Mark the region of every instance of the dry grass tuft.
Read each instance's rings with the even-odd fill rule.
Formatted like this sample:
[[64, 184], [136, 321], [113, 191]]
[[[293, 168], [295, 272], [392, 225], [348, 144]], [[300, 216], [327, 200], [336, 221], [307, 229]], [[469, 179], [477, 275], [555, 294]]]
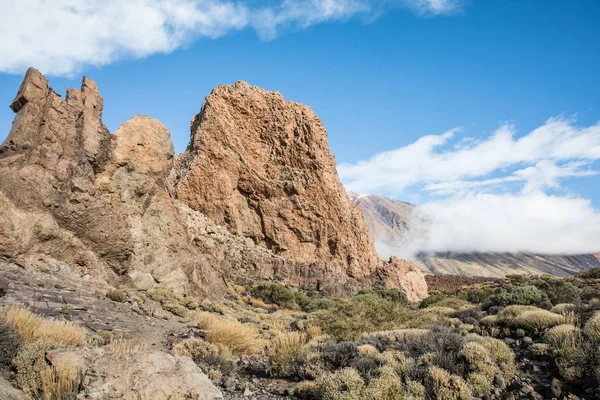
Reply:
[[252, 302], [252, 306], [256, 308], [264, 308], [265, 306], [265, 302], [260, 299], [253, 299]]
[[176, 355], [186, 356], [195, 360], [198, 359], [213, 355], [217, 355], [222, 357], [227, 360], [232, 358], [232, 354], [227, 346], [220, 344], [215, 344], [207, 342], [205, 340], [198, 338], [189, 338], [173, 346], [172, 352]]
[[202, 313], [197, 320], [198, 327], [207, 331], [206, 337], [209, 342], [226, 346], [235, 357], [243, 354], [250, 355], [257, 353], [261, 348], [261, 343], [257, 332], [251, 327], [235, 321], [222, 320], [209, 313]]
[[121, 340], [116, 340], [112, 342], [108, 348], [109, 352], [119, 354], [131, 354], [143, 352], [147, 349], [146, 345], [142, 344], [137, 344], [133, 342], [127, 340], [119, 339]]
[[31, 343], [40, 340], [45, 340], [60, 345], [68, 345], [72, 346], [84, 343], [86, 339], [86, 334], [84, 329], [73, 323], [68, 321], [51, 321], [45, 320], [41, 317], [31, 313], [28, 309], [20, 307], [11, 307], [6, 314], [6, 323], [14, 327], [18, 333], [22, 341], [26, 343]]
[[73, 361], [65, 361], [51, 367], [44, 368], [41, 373], [41, 382], [42, 400], [62, 400], [75, 398], [80, 389], [82, 380], [82, 374], [78, 365]]
[[277, 335], [273, 340], [268, 352], [268, 356], [270, 360], [272, 369], [276, 374], [283, 375], [289, 375], [294, 373], [295, 369], [303, 360], [309, 351], [305, 345], [308, 342], [306, 334], [295, 331], [293, 332], [288, 332]]

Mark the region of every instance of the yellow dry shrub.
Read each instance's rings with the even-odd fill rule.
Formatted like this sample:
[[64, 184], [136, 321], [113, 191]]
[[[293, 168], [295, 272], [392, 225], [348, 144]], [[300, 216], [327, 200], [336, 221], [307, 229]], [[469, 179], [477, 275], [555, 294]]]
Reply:
[[431, 313], [440, 316], [447, 316], [452, 314], [456, 312], [456, 310], [452, 308], [448, 307], [434, 306], [426, 308], [425, 308], [420, 311], [426, 313]]
[[555, 348], [559, 348], [565, 345], [576, 345], [576, 343], [579, 339], [580, 334], [580, 330], [576, 327], [572, 325], [568, 324], [562, 324], [554, 327], [549, 330], [544, 336], [544, 341]]
[[260, 299], [253, 299], [252, 302], [252, 306], [256, 308], [261, 308], [265, 307], [265, 302]]
[[218, 318], [213, 314], [207, 312], [203, 312], [201, 313], [200, 313], [196, 321], [197, 325], [200, 329], [208, 329], [214, 322], [218, 321]]
[[322, 330], [320, 327], [309, 325], [308, 327], [307, 325], [305, 332], [309, 340], [318, 337], [322, 335]]
[[84, 329], [74, 323], [67, 321], [46, 320], [39, 316], [32, 313], [28, 309], [16, 306], [9, 309], [6, 314], [5, 320], [7, 324], [13, 326], [18, 333], [22, 341], [26, 343], [31, 343], [40, 340], [51, 342], [60, 345], [79, 345], [84, 343], [86, 339], [86, 334]]
[[274, 338], [271, 345], [268, 350], [268, 356], [270, 360], [271, 367], [276, 374], [285, 376], [291, 374], [297, 365], [309, 351], [305, 345], [307, 342], [306, 334], [295, 331], [291, 332], [281, 333]]
[[491, 326], [495, 325], [498, 320], [498, 316], [494, 315], [489, 315], [484, 317], [478, 322], [482, 325], [487, 326]]
[[465, 337], [467, 341], [470, 341], [478, 343], [487, 350], [493, 361], [499, 368], [506, 379], [510, 379], [516, 373], [515, 356], [511, 350], [503, 341], [490, 337], [483, 337], [474, 334], [470, 334]]
[[575, 311], [575, 305], [571, 303], [560, 303], [551, 308], [551, 312], [564, 315], [571, 312]]
[[[261, 343], [259, 339], [258, 334], [252, 327], [240, 323], [236, 321], [222, 320], [212, 317], [212, 320], [209, 316], [206, 321], [202, 321], [203, 327], [207, 332], [205, 337], [209, 342], [226, 346], [235, 357], [243, 354], [250, 355], [257, 353], [261, 347]], [[198, 321], [199, 327], [202, 323]]]
[[484, 375], [490, 379], [499, 371], [498, 368], [494, 362], [490, 353], [481, 343], [473, 342], [469, 342], [464, 344], [461, 350], [461, 353], [468, 363], [469, 369], [472, 372]]
[[600, 341], [600, 312], [596, 312], [586, 323], [583, 330], [585, 334], [593, 340]]
[[427, 397], [433, 399], [456, 400], [471, 400], [473, 396], [471, 390], [464, 380], [460, 377], [455, 375], [451, 375], [445, 370], [435, 366], [428, 369], [425, 381], [425, 386]]
[[388, 366], [385, 366], [379, 369], [379, 376], [371, 381], [365, 391], [363, 399], [370, 400], [394, 400], [403, 398], [403, 390], [401, 381], [394, 371], [394, 369]]
[[193, 359], [201, 359], [211, 355], [218, 355], [226, 359], [232, 359], [232, 354], [230, 350], [226, 345], [211, 343], [199, 338], [189, 338], [173, 346], [172, 352], [176, 355], [180, 355], [189, 357]]
[[379, 352], [375, 346], [367, 344], [364, 344], [357, 347], [358, 350], [361, 354], [369, 356], [374, 357], [379, 354]]
[[143, 352], [147, 349], [145, 345], [122, 339], [113, 341], [109, 346], [108, 349], [109, 352], [119, 354], [133, 354]]
[[566, 322], [566, 317], [562, 315], [553, 313], [549, 311], [541, 309], [524, 311], [514, 317], [505, 320], [506, 325], [515, 328], [520, 328], [528, 330], [541, 329], [547, 329]]
[[316, 380], [314, 389], [317, 395], [323, 400], [360, 400], [364, 398], [364, 381], [356, 370], [352, 368], [345, 368], [336, 371], [332, 374], [328, 374], [321, 377]]
[[82, 379], [82, 374], [79, 366], [73, 360], [65, 360], [51, 367], [47, 367], [41, 371], [41, 400], [62, 400], [74, 398], [79, 391]]
[[471, 389], [473, 396], [478, 397], [482, 397], [489, 394], [492, 389], [492, 379], [488, 376], [484, 374], [478, 373], [471, 373], [467, 378], [467, 383]]

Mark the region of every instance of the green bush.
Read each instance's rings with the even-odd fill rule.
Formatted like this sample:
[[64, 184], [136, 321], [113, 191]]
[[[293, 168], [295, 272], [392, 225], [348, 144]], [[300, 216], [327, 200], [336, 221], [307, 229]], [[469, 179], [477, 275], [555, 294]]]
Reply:
[[502, 306], [515, 305], [536, 305], [543, 301], [545, 295], [536, 286], [528, 285], [526, 286], [511, 287], [508, 291], [503, 291], [490, 297], [490, 301], [494, 304]]
[[413, 311], [408, 310], [403, 304], [385, 299], [375, 294], [362, 294], [354, 297], [347, 301], [340, 302], [330, 309], [318, 311], [309, 315], [310, 324], [321, 327], [324, 333], [328, 334], [338, 339], [347, 340], [353, 340], [365, 333], [393, 329], [407, 323], [415, 316]]
[[408, 299], [406, 294], [403, 290], [396, 288], [386, 288], [382, 286], [374, 286], [372, 288], [360, 291], [358, 295], [367, 294], [374, 294], [379, 296], [384, 299], [397, 302], [404, 304], [408, 304]]
[[588, 270], [578, 274], [578, 275], [575, 276], [582, 279], [600, 279], [600, 268], [596, 267], [595, 267]]
[[259, 283], [252, 287], [252, 294], [257, 297], [258, 297], [264, 301], [281, 306], [281, 307], [292, 308], [296, 305], [295, 296], [294, 292], [283, 285], [275, 282], [264, 281]]
[[16, 356], [18, 352], [20, 345], [20, 341], [18, 333], [15, 328], [9, 325], [5, 324], [5, 325], [0, 326], [0, 371], [7, 371], [11, 369], [13, 360]]
[[119, 290], [113, 289], [114, 290], [109, 290], [106, 295], [106, 297], [113, 301], [118, 302], [123, 302], [127, 299], [127, 294], [124, 292]]

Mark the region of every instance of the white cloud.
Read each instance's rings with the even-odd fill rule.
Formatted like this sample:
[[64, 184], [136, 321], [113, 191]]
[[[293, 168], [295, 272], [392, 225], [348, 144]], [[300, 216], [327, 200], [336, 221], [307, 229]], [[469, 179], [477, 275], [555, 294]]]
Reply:
[[411, 223], [411, 229], [400, 243], [392, 244], [378, 248], [382, 251], [408, 258], [419, 252], [525, 252], [541, 254], [584, 254], [600, 252], [600, 212], [592, 207], [589, 201], [582, 198], [551, 196], [538, 191], [524, 194], [470, 194], [429, 203], [416, 207]]
[[434, 15], [448, 14], [461, 8], [460, 0], [277, 0], [274, 5], [263, 6], [261, 1], [239, 0], [67, 0], [0, 0], [0, 72], [20, 73], [31, 64], [49, 75], [71, 75], [87, 65], [105, 65], [124, 57], [140, 58], [159, 53], [168, 53], [190, 41], [201, 37], [216, 38], [226, 34], [248, 28], [254, 28], [262, 39], [274, 38], [282, 26], [304, 28], [315, 24], [346, 19], [357, 15], [374, 16], [384, 8], [406, 6], [421, 14]]
[[576, 254], [600, 252], [600, 212], [591, 205], [590, 201], [571, 195], [549, 195], [548, 190], [565, 194], [560, 182], [570, 178], [597, 175], [594, 164], [600, 157], [600, 124], [578, 128], [572, 119], [554, 118], [523, 136], [515, 138], [515, 126], [505, 124], [487, 138], [476, 140], [459, 140], [458, 145], [452, 146], [450, 142], [461, 130], [455, 129], [444, 134], [426, 136], [407, 146], [375, 155], [371, 159], [353, 164], [342, 164], [338, 168], [342, 181], [348, 190], [363, 193], [384, 193], [401, 199], [417, 195], [430, 199], [414, 209], [410, 232], [405, 235], [401, 243], [376, 243], [381, 256], [396, 255], [409, 258], [419, 252], [526, 252], [542, 254]]
[[[588, 175], [595, 172], [587, 168], [590, 162], [600, 159], [600, 124], [582, 128], [575, 126], [573, 120], [554, 117], [538, 128], [519, 138], [515, 138], [515, 126], [505, 124], [487, 139], [473, 142], [464, 141], [456, 148], [442, 149], [460, 130], [454, 129], [443, 134], [426, 136], [407, 146], [378, 154], [368, 160], [350, 164], [340, 164], [338, 170], [341, 178], [348, 190], [363, 193], [382, 192], [399, 194], [409, 187], [424, 185], [428, 190], [457, 189], [513, 181], [524, 180], [530, 183], [530, 190], [547, 186], [556, 186], [557, 180], [570, 176]], [[525, 166], [529, 168], [498, 178], [488, 179], [489, 173], [502, 173], [503, 169]]]

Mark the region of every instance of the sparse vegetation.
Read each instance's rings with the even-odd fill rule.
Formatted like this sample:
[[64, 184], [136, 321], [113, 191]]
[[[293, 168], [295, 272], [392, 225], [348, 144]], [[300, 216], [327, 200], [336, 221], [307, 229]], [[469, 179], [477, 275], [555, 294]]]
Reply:
[[106, 297], [111, 300], [117, 302], [121, 303], [125, 301], [127, 297], [126, 293], [120, 290], [114, 289], [112, 289], [107, 292]]

